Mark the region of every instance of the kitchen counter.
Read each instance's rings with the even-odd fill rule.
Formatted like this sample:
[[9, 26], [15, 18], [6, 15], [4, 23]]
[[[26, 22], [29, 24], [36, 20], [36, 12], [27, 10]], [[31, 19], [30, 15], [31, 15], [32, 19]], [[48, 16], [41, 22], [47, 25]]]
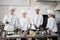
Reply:
[[9, 40], [10, 39], [16, 39], [27, 38], [27, 39], [30, 38], [36, 38], [34, 39], [39, 38], [49, 38], [54, 37], [58, 37], [58, 34], [53, 34], [49, 35], [38, 35], [32, 36], [28, 35], [24, 37], [25, 36], [19, 35], [9, 35], [11, 36], [7, 35], [6, 38], [7, 39]]

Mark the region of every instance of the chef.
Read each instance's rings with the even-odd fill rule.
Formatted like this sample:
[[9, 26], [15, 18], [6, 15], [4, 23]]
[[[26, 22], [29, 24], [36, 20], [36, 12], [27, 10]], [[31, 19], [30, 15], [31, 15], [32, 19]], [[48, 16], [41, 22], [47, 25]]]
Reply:
[[40, 11], [39, 7], [35, 7], [35, 13], [33, 17], [31, 18], [33, 18], [32, 25], [34, 25], [36, 29], [40, 29], [41, 25], [42, 27], [43, 21], [43, 16], [39, 13]]
[[8, 31], [12, 31], [16, 28], [18, 28], [18, 19], [14, 13], [15, 12], [15, 8], [13, 7], [9, 7], [9, 13], [5, 15], [4, 19], [3, 20], [4, 26], [5, 24], [4, 30]]
[[[22, 13], [20, 20], [19, 18], [20, 29], [21, 29], [24, 36], [28, 35], [27, 34], [27, 32], [30, 26], [30, 21], [28, 17], [27, 16], [27, 12], [23, 10]], [[24, 38], [20, 39], [23, 40], [27, 40]]]
[[[52, 32], [55, 33], [57, 33], [57, 27], [55, 19], [52, 17], [53, 11], [49, 9], [50, 10], [47, 10], [48, 15], [49, 19], [48, 17], [47, 27], [46, 28]], [[57, 40], [56, 36], [55, 38], [54, 36], [53, 40]]]
[[48, 19], [47, 28], [53, 32], [56, 33], [57, 31], [57, 27], [55, 19], [52, 17], [53, 11], [51, 10], [47, 10], [48, 16], [49, 18]]
[[21, 30], [26, 31], [29, 29], [30, 25], [30, 21], [28, 17], [27, 16], [26, 10], [25, 12], [23, 9], [22, 14], [22, 15], [20, 19], [19, 18], [20, 26]]
[[[41, 13], [40, 15], [40, 9], [37, 5], [37, 7], [35, 7], [35, 12], [32, 18], [32, 22], [31, 20], [32, 25], [31, 29], [37, 30], [35, 29], [41, 29], [43, 22], [43, 17]], [[32, 40], [35, 40], [35, 38], [32, 38]], [[39, 40], [40, 40], [40, 39], [39, 38]]]

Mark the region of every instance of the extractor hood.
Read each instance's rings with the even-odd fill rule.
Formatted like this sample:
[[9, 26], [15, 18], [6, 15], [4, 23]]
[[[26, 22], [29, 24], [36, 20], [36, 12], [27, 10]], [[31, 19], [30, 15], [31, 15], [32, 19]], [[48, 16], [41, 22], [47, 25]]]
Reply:
[[50, 2], [60, 1], [60, 0], [34, 0], [37, 2], [49, 2], [52, 1]]

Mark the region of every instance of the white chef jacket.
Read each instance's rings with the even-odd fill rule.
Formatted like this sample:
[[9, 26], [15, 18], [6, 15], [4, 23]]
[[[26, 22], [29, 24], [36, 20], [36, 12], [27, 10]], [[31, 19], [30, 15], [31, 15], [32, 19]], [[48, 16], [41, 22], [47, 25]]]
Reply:
[[57, 27], [55, 19], [53, 17], [49, 17], [51, 18], [48, 18], [47, 27], [48, 28], [53, 32], [57, 32]]
[[[6, 31], [10, 30], [14, 30], [14, 28], [18, 26], [18, 17], [17, 19], [16, 15], [12, 14], [14, 15], [6, 14], [3, 20], [3, 22], [5, 25], [4, 30], [8, 30]], [[6, 22], [9, 22], [9, 24], [6, 24]]]
[[30, 26], [30, 22], [29, 18], [25, 17], [21, 17], [19, 20], [19, 23], [21, 30], [27, 31]]
[[31, 23], [36, 25], [38, 27], [43, 24], [43, 16], [40, 14], [35, 14], [33, 17], [32, 21], [31, 22]]

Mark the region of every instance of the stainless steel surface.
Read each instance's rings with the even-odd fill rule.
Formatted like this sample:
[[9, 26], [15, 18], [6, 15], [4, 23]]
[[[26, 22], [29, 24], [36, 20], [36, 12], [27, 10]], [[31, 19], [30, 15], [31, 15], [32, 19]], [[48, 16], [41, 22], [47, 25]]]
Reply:
[[16, 35], [12, 36], [14, 35], [8, 36], [7, 35], [6, 39], [14, 39], [14, 38], [18, 39], [25, 38], [29, 39], [30, 38], [36, 38], [34, 39], [38, 38], [42, 38], [47, 37], [45, 38], [52, 37], [59, 36], [56, 34], [51, 34], [53, 35], [48, 35], [42, 36], [38, 35], [34, 36], [29, 36], [29, 35], [25, 37], [20, 36]]

